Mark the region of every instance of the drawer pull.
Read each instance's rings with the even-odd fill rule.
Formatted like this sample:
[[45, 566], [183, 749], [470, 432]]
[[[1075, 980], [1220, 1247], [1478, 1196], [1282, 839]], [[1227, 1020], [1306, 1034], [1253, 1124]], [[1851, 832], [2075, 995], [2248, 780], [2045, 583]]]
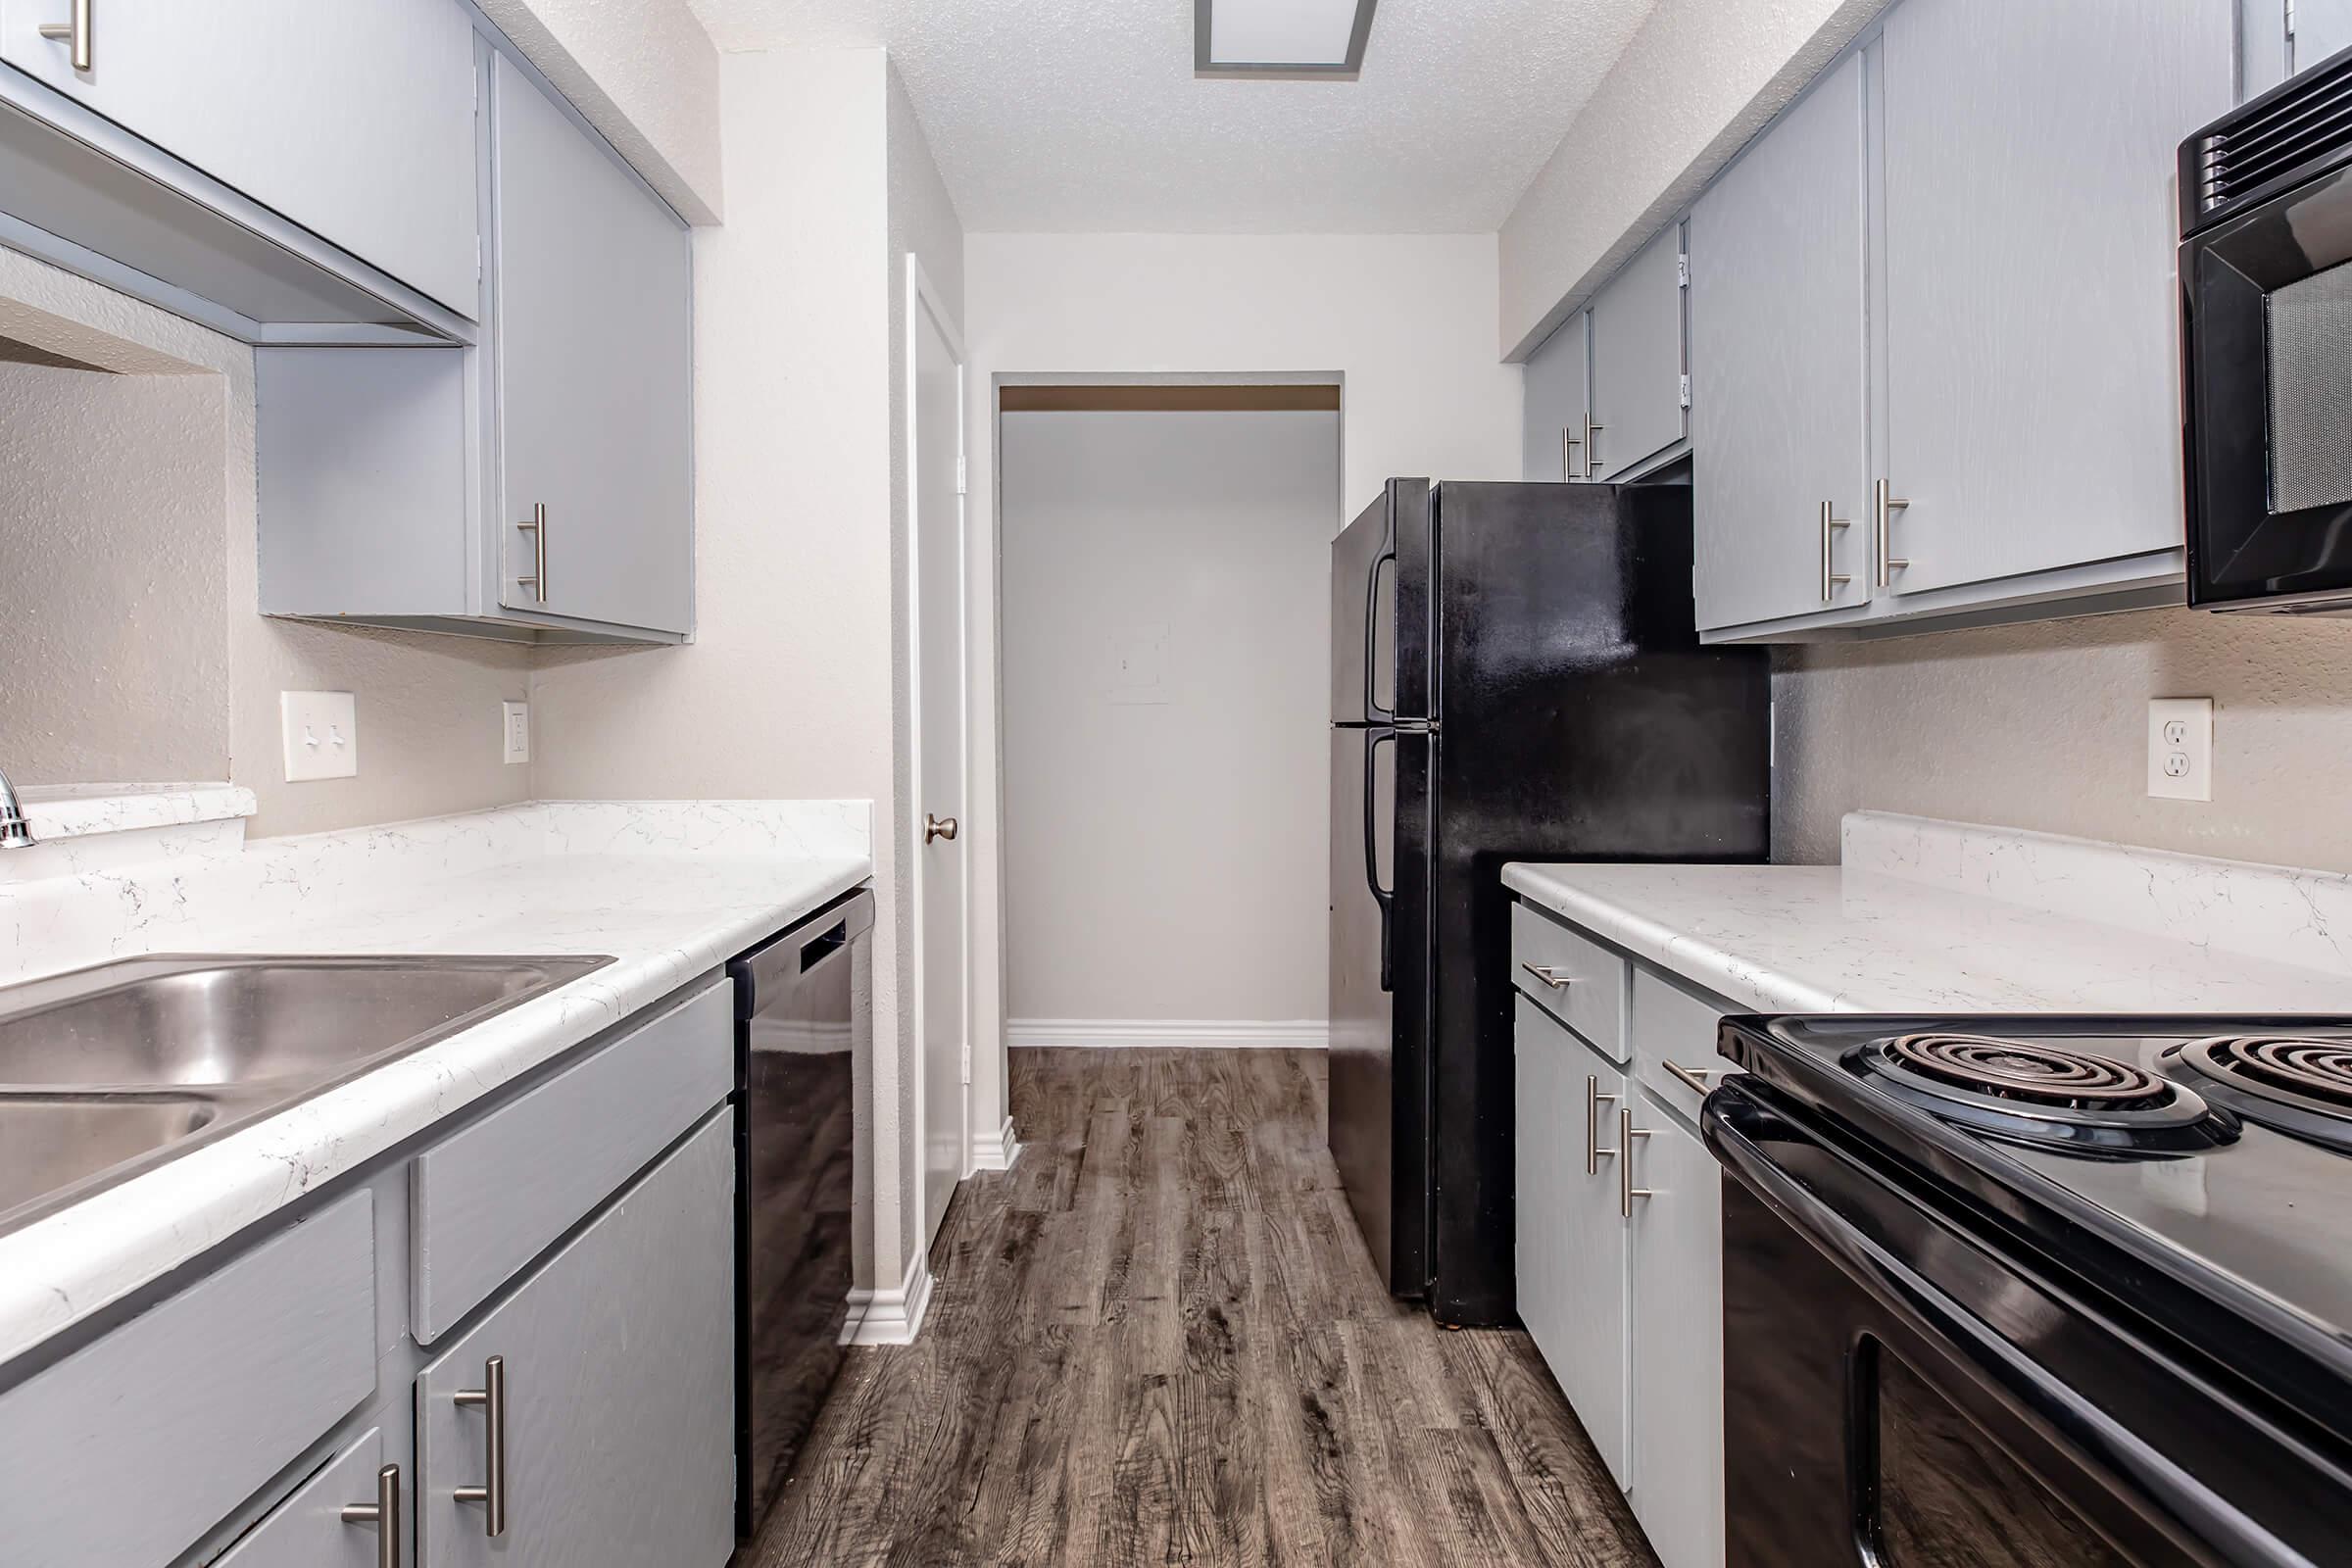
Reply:
[[1599, 1149], [1597, 1145], [1600, 1105], [1603, 1102], [1615, 1103], [1619, 1096], [1602, 1094], [1598, 1089], [1598, 1081], [1596, 1075], [1588, 1075], [1587, 1117], [1587, 1149], [1586, 1167], [1588, 1175], [1597, 1174], [1599, 1159], [1616, 1155], [1617, 1151]]
[[484, 1388], [457, 1391], [453, 1399], [461, 1406], [480, 1405], [486, 1417], [485, 1485], [456, 1487], [455, 1499], [461, 1502], [479, 1502], [485, 1504], [485, 1535], [494, 1539], [505, 1535], [507, 1521], [506, 1386], [504, 1355], [489, 1356], [484, 1368]]
[[1722, 1074], [1723, 1069], [1701, 1068], [1687, 1068], [1670, 1059], [1663, 1059], [1662, 1064], [1668, 1072], [1698, 1093], [1704, 1095], [1710, 1092], [1709, 1077]]
[[1564, 974], [1555, 967], [1522, 961], [1521, 968], [1544, 984], [1555, 990], [1564, 990], [1574, 983], [1575, 977]]
[[1634, 1199], [1655, 1196], [1651, 1190], [1634, 1187], [1633, 1156], [1634, 1140], [1651, 1137], [1650, 1131], [1634, 1128], [1632, 1124], [1632, 1111], [1622, 1107], [1619, 1112], [1620, 1147], [1624, 1155], [1619, 1167], [1619, 1190], [1621, 1217], [1632, 1219]]
[[401, 1568], [401, 1495], [400, 1469], [397, 1464], [386, 1464], [379, 1469], [376, 1480], [376, 1499], [374, 1503], [348, 1505], [342, 1508], [340, 1518], [346, 1524], [375, 1524], [379, 1531], [376, 1554], [377, 1568]]

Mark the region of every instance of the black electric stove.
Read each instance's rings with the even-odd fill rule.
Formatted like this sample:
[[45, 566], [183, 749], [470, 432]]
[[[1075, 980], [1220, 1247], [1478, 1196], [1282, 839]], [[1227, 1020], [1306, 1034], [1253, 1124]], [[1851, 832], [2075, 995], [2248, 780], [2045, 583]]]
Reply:
[[1706, 1101], [1706, 1139], [1724, 1167], [1727, 1482], [1731, 1568], [1817, 1568], [1830, 1562], [2003, 1568], [2352, 1563], [2352, 1020], [1847, 1016], [1726, 1020], [1721, 1052], [1744, 1068]]

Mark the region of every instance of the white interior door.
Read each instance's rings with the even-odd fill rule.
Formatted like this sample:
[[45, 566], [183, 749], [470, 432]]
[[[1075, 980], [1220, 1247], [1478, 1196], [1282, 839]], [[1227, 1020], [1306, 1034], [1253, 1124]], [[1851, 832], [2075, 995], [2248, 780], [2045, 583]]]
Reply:
[[963, 448], [963, 356], [956, 332], [914, 256], [908, 255], [906, 287], [908, 374], [907, 420], [908, 502], [914, 573], [913, 662], [916, 690], [913, 722], [916, 1027], [921, 1050], [918, 1111], [923, 1155], [922, 1243], [934, 1239], [956, 1186], [968, 1169], [966, 1117], [968, 1055], [966, 859], [961, 827], [966, 798]]

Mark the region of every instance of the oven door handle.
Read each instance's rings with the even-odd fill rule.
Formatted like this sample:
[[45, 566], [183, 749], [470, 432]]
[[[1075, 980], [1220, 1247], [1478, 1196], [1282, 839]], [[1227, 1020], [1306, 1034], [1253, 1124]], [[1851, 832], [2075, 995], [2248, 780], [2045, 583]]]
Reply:
[[2135, 1496], [2160, 1501], [2164, 1514], [2132, 1508], [2190, 1562], [2296, 1563], [2304, 1560], [2180, 1467], [2036, 1364], [2001, 1336], [1865, 1235], [1825, 1199], [1777, 1162], [1742, 1127], [1769, 1124], [1777, 1141], [1803, 1142], [1834, 1160], [1841, 1157], [1731, 1085], [1715, 1092], [1702, 1105], [1705, 1141], [1728, 1173], [1832, 1258], [1862, 1289], [1926, 1343], [1940, 1348], [1954, 1367], [2120, 1498]]

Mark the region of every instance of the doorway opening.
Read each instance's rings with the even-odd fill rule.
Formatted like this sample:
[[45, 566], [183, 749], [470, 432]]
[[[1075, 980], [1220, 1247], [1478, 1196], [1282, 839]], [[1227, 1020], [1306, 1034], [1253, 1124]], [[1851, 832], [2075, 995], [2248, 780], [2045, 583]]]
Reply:
[[1001, 386], [997, 436], [1005, 1044], [1009, 1046], [1320, 1047], [1328, 1034], [1330, 544], [1341, 518], [1341, 387], [1332, 381], [1185, 381]]

